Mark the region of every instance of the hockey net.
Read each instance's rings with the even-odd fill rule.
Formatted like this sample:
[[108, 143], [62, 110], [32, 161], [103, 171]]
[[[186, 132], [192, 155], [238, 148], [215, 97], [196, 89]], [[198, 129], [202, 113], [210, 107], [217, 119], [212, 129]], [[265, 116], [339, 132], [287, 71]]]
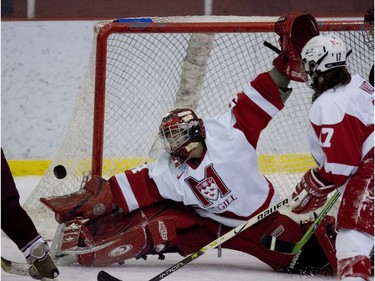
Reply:
[[[277, 37], [273, 30], [273, 25], [277, 18], [266, 17], [196, 16], [192, 17], [141, 18], [99, 22], [95, 25], [92, 51], [88, 71], [62, 144], [47, 171], [24, 205], [43, 235], [51, 239], [55, 230], [52, 212], [46, 209], [39, 201], [40, 197], [65, 194], [78, 191], [91, 174], [98, 174], [106, 178], [153, 159], [149, 152], [155, 149], [155, 141], [161, 119], [170, 110], [179, 106], [193, 107], [200, 117], [213, 116], [225, 112], [231, 99], [250, 81], [258, 74], [269, 70], [276, 55], [273, 51], [263, 46], [264, 40], [278, 47]], [[308, 121], [308, 112], [311, 105], [311, 91], [305, 84], [291, 82], [293, 92], [283, 111], [279, 113], [262, 134], [257, 149], [260, 170], [272, 181], [283, 197], [289, 196], [303, 173], [315, 164], [308, 151], [305, 138], [305, 128]], [[364, 22], [353, 20], [318, 21], [322, 33], [333, 32], [342, 38], [353, 51], [348, 61], [350, 71], [367, 77], [373, 62], [372, 52], [366, 47], [363, 36]], [[64, 165], [68, 175], [63, 179], [57, 179], [52, 172], [55, 165]]]

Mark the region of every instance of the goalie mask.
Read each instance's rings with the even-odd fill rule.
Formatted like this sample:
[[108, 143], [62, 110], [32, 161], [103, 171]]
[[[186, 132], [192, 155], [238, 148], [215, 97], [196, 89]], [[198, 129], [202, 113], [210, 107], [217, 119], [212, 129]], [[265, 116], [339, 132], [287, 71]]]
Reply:
[[199, 146], [205, 139], [205, 130], [202, 119], [199, 119], [191, 109], [187, 108], [180, 109], [176, 109], [168, 113], [162, 120], [159, 130], [159, 137], [163, 144], [166, 150], [171, 156], [177, 166], [185, 162], [189, 157], [193, 149]]
[[350, 52], [347, 52], [346, 47], [343, 41], [337, 37], [333, 35], [324, 36], [322, 35], [318, 35], [309, 40], [306, 44], [302, 50], [301, 56], [302, 60], [302, 74], [304, 78], [305, 82], [310, 88], [314, 89], [314, 78], [318, 76], [318, 74], [335, 68], [342, 67], [346, 66], [346, 59]]

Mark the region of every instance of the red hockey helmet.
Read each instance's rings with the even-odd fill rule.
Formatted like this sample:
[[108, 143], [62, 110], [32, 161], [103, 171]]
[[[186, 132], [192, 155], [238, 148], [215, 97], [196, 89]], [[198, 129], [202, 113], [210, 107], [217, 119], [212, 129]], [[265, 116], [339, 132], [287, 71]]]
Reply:
[[183, 108], [170, 111], [162, 120], [159, 130], [159, 137], [164, 145], [166, 151], [170, 154], [177, 165], [184, 163], [189, 157], [193, 149], [205, 140], [205, 130], [202, 119], [199, 119], [194, 112], [194, 111], [188, 108]]

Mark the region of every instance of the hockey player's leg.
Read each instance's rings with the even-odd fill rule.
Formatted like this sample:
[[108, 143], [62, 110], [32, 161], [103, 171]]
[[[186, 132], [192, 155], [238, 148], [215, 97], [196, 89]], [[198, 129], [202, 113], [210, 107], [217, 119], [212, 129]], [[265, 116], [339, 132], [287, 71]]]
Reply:
[[15, 184], [14, 179], [9, 166], [2, 149], [1, 150], [1, 228], [6, 234], [17, 246], [20, 250], [34, 238], [40, 236], [33, 222], [30, 217], [22, 207], [19, 202], [20, 196]]
[[[271, 234], [286, 240], [293, 242], [297, 242], [303, 235], [302, 229], [298, 224], [288, 217], [275, 212], [256, 224], [240, 233], [231, 239], [223, 243], [221, 247], [244, 252], [257, 258], [267, 264], [276, 271], [280, 271], [291, 263], [293, 259], [293, 255], [272, 251], [263, 246], [261, 242], [261, 239], [264, 234]], [[212, 240], [216, 239], [218, 235], [223, 235], [232, 229], [223, 225], [219, 226], [218, 222], [208, 219], [204, 219], [204, 231], [199, 230], [195, 232], [191, 231], [186, 233], [186, 237], [180, 237], [179, 241], [184, 243], [180, 248], [184, 249], [184, 254], [189, 254], [200, 249]], [[191, 249], [187, 249], [189, 245]]]
[[73, 217], [82, 216], [85, 218], [96, 218], [102, 216], [111, 212], [112, 208], [112, 193], [110, 189], [109, 184], [106, 180], [97, 176], [93, 176], [82, 189], [74, 193], [61, 196], [55, 196], [39, 199], [49, 208], [55, 212], [55, 217], [57, 222], [61, 223]]
[[339, 209], [337, 227], [339, 231], [337, 237], [336, 244], [338, 263], [338, 273], [341, 281], [347, 281], [351, 280], [360, 281], [369, 281], [371, 274], [371, 266], [370, 253], [374, 244], [374, 152], [373, 148], [364, 158], [360, 164], [358, 170], [349, 181], [344, 192], [342, 202]]
[[[330, 217], [325, 218], [309, 241], [304, 247], [301, 252], [294, 256], [289, 254], [273, 251], [263, 246], [261, 240], [264, 234], [272, 235], [286, 241], [293, 242], [299, 241], [302, 237], [309, 225], [302, 226], [287, 216], [277, 212], [235, 237], [223, 244], [223, 247], [237, 250], [245, 252], [256, 257], [271, 267], [276, 271], [299, 274], [317, 274], [332, 275], [335, 264], [335, 258], [334, 243], [335, 235], [331, 233], [327, 229], [333, 228], [335, 224], [334, 218]], [[331, 259], [334, 264], [332, 267], [331, 263]]]
[[[267, 262], [277, 271], [296, 274], [313, 275], [333, 275], [337, 263], [334, 246], [336, 235], [334, 231], [335, 223], [334, 217], [326, 216], [315, 231], [313, 235], [305, 245], [300, 252], [293, 256], [288, 254], [278, 253], [273, 252], [273, 254], [268, 253], [271, 259]], [[299, 224], [286, 215], [278, 215], [276, 214], [274, 219], [268, 226], [264, 231], [268, 234], [290, 242], [299, 241], [312, 222]], [[275, 263], [276, 258], [279, 264]]]
[[27, 245], [22, 249], [23, 254], [24, 254], [27, 261], [31, 266], [29, 269], [29, 273], [32, 278], [36, 279], [40, 279], [45, 278], [52, 279], [56, 278], [59, 274], [58, 270], [48, 253], [49, 251], [49, 247], [47, 243], [43, 239], [39, 237], [38, 239]]
[[56, 278], [59, 274], [59, 272], [48, 253], [49, 249], [48, 245], [39, 234], [32, 220], [25, 210], [21, 206], [19, 202], [19, 194], [16, 187], [13, 176], [10, 169], [2, 149], [1, 150], [1, 220], [2, 218], [1, 228], [7, 235], [17, 246], [24, 255], [27, 261], [31, 266], [29, 270], [31, 277], [38, 279], [47, 278], [51, 279]]
[[369, 281], [371, 274], [371, 262], [369, 256], [373, 243], [373, 236], [369, 235], [365, 233], [352, 230], [347, 230], [341, 229], [337, 237], [337, 247], [338, 269], [338, 273], [341, 281], [347, 281], [351, 280], [360, 281]]

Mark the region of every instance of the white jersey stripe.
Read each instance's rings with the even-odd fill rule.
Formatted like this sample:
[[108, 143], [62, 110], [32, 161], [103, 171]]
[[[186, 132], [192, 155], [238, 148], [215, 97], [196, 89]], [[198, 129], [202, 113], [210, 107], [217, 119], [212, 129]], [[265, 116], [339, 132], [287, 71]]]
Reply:
[[353, 172], [357, 170], [357, 167], [355, 166], [348, 165], [336, 163], [326, 163], [325, 166], [325, 170], [328, 172], [332, 172], [333, 174], [340, 175], [348, 176], [352, 174]]
[[272, 104], [263, 97], [256, 91], [253, 88], [246, 86], [243, 91], [251, 100], [261, 108], [269, 115], [272, 117], [276, 115], [279, 111], [279, 109]]
[[130, 186], [130, 184], [125, 174], [126, 173], [121, 173], [117, 175], [115, 175], [115, 177], [123, 194], [129, 209], [129, 213], [130, 212], [139, 208], [139, 205], [132, 190]]

